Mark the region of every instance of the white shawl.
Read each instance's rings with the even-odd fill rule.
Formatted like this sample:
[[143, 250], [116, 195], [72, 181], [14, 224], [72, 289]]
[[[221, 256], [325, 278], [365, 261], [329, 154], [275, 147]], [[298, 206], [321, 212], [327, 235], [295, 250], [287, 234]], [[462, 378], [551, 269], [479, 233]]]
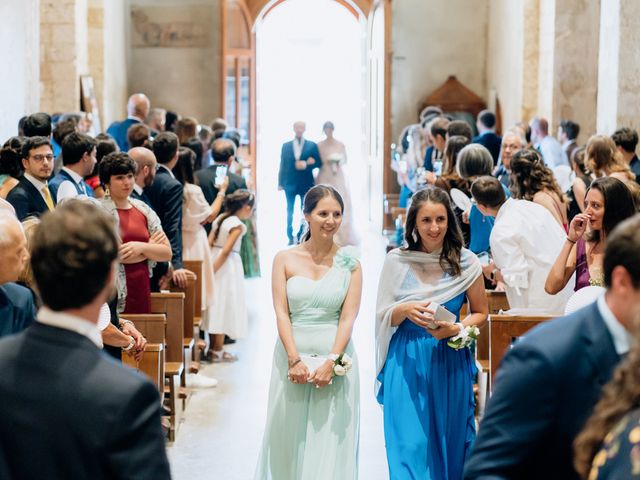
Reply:
[[455, 276], [445, 273], [440, 265], [440, 250], [429, 254], [423, 252], [394, 249], [386, 256], [379, 284], [376, 309], [376, 376], [381, 371], [386, 360], [390, 340], [397, 327], [391, 326], [391, 319], [394, 308], [401, 303], [413, 301], [429, 301], [443, 304], [466, 291], [478, 277], [482, 275], [481, 265], [476, 255], [464, 247], [461, 251], [461, 275]]

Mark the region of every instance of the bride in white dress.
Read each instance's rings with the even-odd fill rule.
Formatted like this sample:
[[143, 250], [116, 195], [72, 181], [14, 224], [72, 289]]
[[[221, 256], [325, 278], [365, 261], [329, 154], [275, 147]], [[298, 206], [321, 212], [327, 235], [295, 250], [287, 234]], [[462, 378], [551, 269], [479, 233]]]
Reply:
[[326, 136], [326, 138], [317, 144], [322, 161], [322, 166], [316, 180], [316, 184], [325, 184], [334, 187], [340, 194], [344, 202], [344, 217], [340, 228], [336, 236], [336, 241], [340, 246], [351, 245], [357, 245], [359, 242], [359, 238], [354, 228], [353, 221], [351, 200], [348, 185], [341, 166], [347, 163], [346, 149], [344, 144], [333, 137], [333, 133], [335, 128], [333, 122], [327, 121], [323, 126], [323, 131]]

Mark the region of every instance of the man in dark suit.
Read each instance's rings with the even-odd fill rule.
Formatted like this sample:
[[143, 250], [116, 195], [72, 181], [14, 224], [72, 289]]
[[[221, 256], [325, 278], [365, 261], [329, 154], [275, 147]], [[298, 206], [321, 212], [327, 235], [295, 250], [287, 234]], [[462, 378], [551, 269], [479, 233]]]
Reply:
[[500, 152], [502, 138], [495, 133], [496, 121], [496, 117], [494, 113], [488, 110], [483, 110], [478, 115], [476, 125], [478, 129], [479, 135], [473, 138], [472, 143], [477, 143], [482, 145], [488, 149], [491, 154], [494, 161], [494, 166], [497, 165]]
[[[287, 206], [287, 235], [290, 246], [294, 243], [292, 224], [295, 199], [299, 195], [301, 203], [306, 193], [315, 183], [313, 169], [321, 167], [321, 160], [316, 143], [302, 138], [307, 126], [304, 122], [299, 121], [294, 123], [293, 128], [295, 135], [294, 139], [282, 145], [278, 184], [278, 189], [285, 191]], [[299, 238], [302, 228], [302, 224], [297, 236]]]
[[89, 202], [71, 199], [43, 219], [33, 238], [32, 255], [33, 272], [44, 306], [38, 313], [37, 321], [24, 331], [0, 340], [0, 397], [7, 415], [0, 416], [0, 455], [10, 478], [16, 480], [40, 478], [52, 480], [77, 478], [106, 479], [170, 479], [170, 472], [161, 428], [159, 393], [152, 383], [139, 373], [123, 367], [101, 352], [101, 336], [96, 324], [102, 304], [113, 294], [117, 272], [118, 242], [112, 220], [104, 211]]
[[152, 208], [151, 201], [143, 189], [153, 185], [157, 171], [157, 161], [153, 152], [145, 147], [135, 147], [129, 150], [128, 154], [137, 163], [137, 170], [135, 178], [134, 189], [130, 197], [143, 201]]
[[132, 94], [128, 101], [127, 108], [128, 116], [126, 120], [113, 122], [107, 129], [107, 133], [113, 137], [117, 143], [121, 151], [126, 152], [129, 150], [129, 146], [127, 136], [128, 129], [133, 125], [139, 123], [143, 123], [149, 112], [150, 108], [150, 101], [143, 93]]
[[35, 318], [36, 311], [32, 292], [28, 289], [15, 283], [18, 279], [29, 257], [25, 236], [21, 225], [14, 215], [6, 211], [0, 211], [0, 337], [20, 332], [26, 328]]
[[174, 176], [172, 170], [178, 160], [178, 151], [179, 143], [177, 135], [172, 132], [163, 132], [157, 136], [153, 144], [153, 152], [158, 163], [157, 172], [152, 184], [144, 189], [144, 193], [148, 196], [152, 207], [160, 219], [163, 230], [171, 245], [172, 253], [172, 259], [169, 265], [163, 262], [159, 263], [154, 270], [152, 280], [152, 290], [157, 291], [171, 279], [180, 288], [186, 288], [188, 277], [194, 274], [182, 268], [182, 220], [183, 186]]
[[[226, 194], [230, 194], [239, 189], [247, 189], [246, 180], [241, 176], [229, 171], [230, 167], [234, 161], [236, 150], [235, 144], [230, 140], [225, 138], [217, 138], [211, 145], [211, 155], [214, 162], [211, 166], [200, 170], [195, 173], [198, 182], [208, 203], [212, 204], [219, 193], [219, 186], [215, 184], [217, 168], [226, 167], [229, 180]], [[205, 229], [209, 232], [211, 228], [211, 224], [206, 224]]]
[[629, 333], [638, 317], [640, 301], [640, 214], [619, 225], [607, 240], [604, 262], [604, 274], [607, 291], [598, 301], [568, 316], [544, 323], [520, 339], [502, 361], [472, 454], [465, 467], [464, 479], [514, 479], [577, 480], [578, 476], [573, 467], [572, 443], [590, 415], [601, 393], [602, 386], [610, 380], [614, 369], [620, 360], [629, 350], [632, 339]]
[[55, 208], [55, 201], [48, 187], [48, 181], [53, 170], [54, 158], [51, 145], [48, 138], [37, 136], [28, 138], [22, 146], [22, 161], [25, 171], [18, 184], [8, 194], [7, 201], [12, 204], [20, 221], [30, 216], [38, 216]]

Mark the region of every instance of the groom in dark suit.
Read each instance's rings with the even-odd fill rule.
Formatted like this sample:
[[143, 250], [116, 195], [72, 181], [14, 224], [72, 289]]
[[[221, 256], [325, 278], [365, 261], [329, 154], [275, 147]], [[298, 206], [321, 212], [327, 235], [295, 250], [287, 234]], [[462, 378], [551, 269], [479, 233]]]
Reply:
[[472, 454], [465, 466], [464, 479], [575, 480], [579, 478], [573, 467], [573, 441], [585, 424], [600, 396], [603, 385], [609, 381], [617, 364], [628, 352], [633, 339], [629, 333], [640, 315], [640, 213], [619, 225], [608, 239], [604, 261], [604, 277], [607, 290], [596, 302], [568, 316], [544, 323], [520, 339], [504, 358], [498, 371], [492, 396], [487, 407]]
[[[292, 223], [294, 206], [296, 197], [300, 197], [301, 203], [306, 193], [314, 184], [313, 169], [321, 167], [321, 160], [316, 143], [302, 138], [307, 126], [304, 122], [299, 121], [294, 123], [293, 129], [296, 137], [291, 141], [284, 143], [282, 147], [278, 183], [278, 189], [285, 191], [287, 203], [287, 237], [291, 246], [294, 242]], [[301, 232], [297, 232], [299, 238]]]
[[160, 421], [161, 406], [159, 392], [147, 378], [107, 357], [102, 351], [102, 337], [97, 325], [101, 305], [113, 294], [117, 273], [118, 241], [111, 216], [89, 202], [71, 199], [43, 218], [32, 239], [32, 263], [33, 273], [43, 304], [34, 323], [23, 332], [0, 339], [0, 393], [4, 414], [0, 416], [0, 477], [17, 480], [28, 479], [171, 479]]

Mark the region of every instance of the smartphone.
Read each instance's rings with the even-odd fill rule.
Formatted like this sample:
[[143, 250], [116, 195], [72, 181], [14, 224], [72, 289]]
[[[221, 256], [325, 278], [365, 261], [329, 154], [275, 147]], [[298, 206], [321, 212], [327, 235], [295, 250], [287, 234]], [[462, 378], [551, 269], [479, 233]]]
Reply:
[[[454, 314], [447, 310], [441, 305], [435, 302], [431, 302], [429, 306], [428, 305], [428, 310], [433, 313], [435, 321], [439, 321], [451, 323], [455, 323], [456, 317]], [[439, 328], [435, 323], [432, 324], [428, 325], [428, 328], [433, 329]]]
[[214, 185], [217, 187], [221, 186], [223, 183], [228, 171], [228, 166], [224, 165], [218, 165], [215, 172], [215, 176]]

